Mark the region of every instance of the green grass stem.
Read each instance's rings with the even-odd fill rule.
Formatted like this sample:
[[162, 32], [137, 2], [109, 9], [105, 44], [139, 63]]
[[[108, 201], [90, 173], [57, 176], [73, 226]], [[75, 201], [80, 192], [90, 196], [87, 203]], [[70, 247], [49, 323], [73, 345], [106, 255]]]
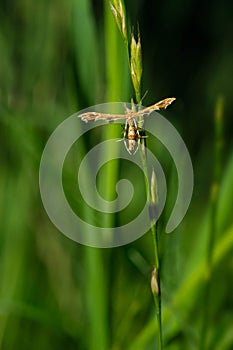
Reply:
[[[140, 36], [139, 29], [138, 30], [138, 37], [136, 42], [133, 33], [130, 39], [129, 38], [128, 32], [121, 30], [122, 26], [118, 24], [125, 21], [126, 21], [127, 17], [124, 6], [118, 6], [123, 9], [123, 12], [119, 19], [114, 11], [113, 12], [114, 15], [121, 33], [123, 37], [127, 53], [129, 67], [136, 100], [137, 103], [140, 107], [142, 98], [141, 93], [142, 89], [141, 84], [142, 70], [142, 52]], [[153, 241], [154, 253], [154, 262], [156, 270], [155, 279], [158, 286], [158, 290], [154, 291], [152, 287], [153, 296], [155, 304], [158, 327], [158, 342], [159, 350], [162, 350], [162, 332], [161, 309], [161, 301], [160, 280], [159, 257], [158, 245], [158, 241], [157, 222], [151, 217], [151, 232]], [[157, 204], [152, 202], [152, 199], [154, 195], [153, 191], [157, 188], [152, 188], [150, 193], [148, 167], [147, 162], [146, 149], [143, 143], [140, 146], [140, 154], [142, 162], [144, 174], [145, 186], [147, 201], [150, 207], [151, 207]], [[131, 45], [129, 46], [128, 42], [131, 42]], [[127, 24], [125, 27], [127, 28]]]
[[214, 120], [215, 132], [214, 146], [213, 173], [213, 180], [211, 188], [210, 199], [210, 223], [208, 235], [207, 246], [205, 269], [205, 282], [203, 300], [203, 314], [201, 331], [200, 336], [200, 342], [199, 349], [202, 350], [206, 348], [209, 321], [210, 301], [211, 290], [211, 286], [213, 271], [213, 264], [214, 250], [217, 231], [217, 221], [218, 203], [220, 180], [221, 180], [222, 160], [223, 134], [223, 98], [218, 98], [215, 108], [215, 116]]

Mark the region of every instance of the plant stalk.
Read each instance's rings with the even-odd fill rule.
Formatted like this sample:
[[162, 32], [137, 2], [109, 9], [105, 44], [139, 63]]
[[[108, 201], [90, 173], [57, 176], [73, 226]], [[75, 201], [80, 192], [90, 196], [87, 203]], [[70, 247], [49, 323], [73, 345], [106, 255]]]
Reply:
[[219, 188], [221, 177], [222, 162], [223, 146], [223, 100], [220, 96], [216, 102], [214, 123], [215, 129], [214, 159], [213, 162], [214, 166], [213, 175], [213, 179], [210, 194], [210, 224], [208, 236], [206, 258], [206, 263], [205, 283], [203, 297], [204, 304], [203, 305], [203, 309], [202, 322], [200, 336], [199, 349], [202, 350], [206, 348], [206, 341], [208, 329], [209, 320], [210, 302], [211, 286], [213, 270], [213, 263], [215, 243], [216, 236], [217, 230], [217, 220], [218, 202]]
[[[155, 304], [158, 327], [158, 340], [159, 350], [162, 350], [162, 332], [161, 309], [160, 273], [159, 264], [158, 235], [158, 224], [156, 218], [156, 211], [158, 202], [156, 178], [154, 170], [152, 171], [151, 182], [151, 187], [149, 181], [146, 148], [144, 143], [142, 141], [140, 149], [140, 153], [144, 174], [145, 185], [147, 201], [149, 205], [149, 212], [151, 224], [151, 229], [154, 251], [154, 269], [152, 273], [151, 286]], [[133, 88], [135, 93], [136, 102], [140, 108], [141, 104], [141, 89], [142, 67], [142, 51], [139, 27], [138, 30], [138, 35], [136, 40], [132, 32], [130, 40], [128, 32], [126, 20], [127, 18], [124, 4], [122, 0], [114, 1], [110, 1], [110, 7], [118, 27], [123, 38], [126, 49], [129, 68], [131, 76]]]

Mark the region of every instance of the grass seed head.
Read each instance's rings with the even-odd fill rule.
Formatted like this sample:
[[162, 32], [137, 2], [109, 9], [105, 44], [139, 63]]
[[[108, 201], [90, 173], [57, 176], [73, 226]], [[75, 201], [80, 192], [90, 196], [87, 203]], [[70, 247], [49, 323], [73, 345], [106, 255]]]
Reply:
[[114, 0], [109, 2], [110, 4], [110, 8], [113, 14], [116, 21], [118, 27], [122, 35], [125, 42], [128, 42], [127, 30], [126, 21], [126, 15], [125, 8], [121, 0]]

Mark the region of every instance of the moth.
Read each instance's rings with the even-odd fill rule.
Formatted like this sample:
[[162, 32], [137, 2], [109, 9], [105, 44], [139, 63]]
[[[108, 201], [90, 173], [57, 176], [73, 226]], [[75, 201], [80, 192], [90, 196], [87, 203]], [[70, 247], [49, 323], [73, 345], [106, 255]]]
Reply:
[[146, 116], [150, 114], [154, 111], [162, 110], [165, 109], [177, 99], [173, 97], [171, 98], [167, 98], [160, 101], [152, 105], [141, 110], [136, 111], [127, 109], [127, 113], [123, 114], [112, 114], [95, 112], [95, 111], [84, 113], [78, 116], [86, 123], [90, 121], [105, 120], [109, 122], [112, 122], [116, 120], [126, 120], [124, 129], [124, 133], [123, 140], [127, 150], [131, 155], [135, 154], [137, 152], [140, 142], [141, 138], [145, 137], [140, 134], [140, 128], [138, 127], [136, 119], [140, 117]]

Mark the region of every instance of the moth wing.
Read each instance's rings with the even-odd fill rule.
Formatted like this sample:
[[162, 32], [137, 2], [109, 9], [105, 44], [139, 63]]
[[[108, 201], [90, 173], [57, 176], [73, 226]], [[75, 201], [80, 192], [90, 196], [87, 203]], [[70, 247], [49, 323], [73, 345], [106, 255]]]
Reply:
[[165, 109], [177, 99], [173, 97], [171, 98], [167, 98], [160, 101], [156, 103], [150, 107], [148, 108], [151, 108], [153, 110], [160, 110]]
[[144, 109], [136, 113], [143, 116], [148, 115], [154, 111], [158, 110], [162, 110], [165, 109], [177, 99], [175, 98], [171, 97], [173, 98], [167, 98], [160, 101], [149, 107], [147, 107]]
[[118, 120], [124, 120], [128, 118], [128, 114], [110, 114], [95, 112], [86, 112], [88, 113], [84, 113], [78, 116], [79, 117], [85, 122], [101, 120], [105, 120], [109, 122], [112, 122]]

